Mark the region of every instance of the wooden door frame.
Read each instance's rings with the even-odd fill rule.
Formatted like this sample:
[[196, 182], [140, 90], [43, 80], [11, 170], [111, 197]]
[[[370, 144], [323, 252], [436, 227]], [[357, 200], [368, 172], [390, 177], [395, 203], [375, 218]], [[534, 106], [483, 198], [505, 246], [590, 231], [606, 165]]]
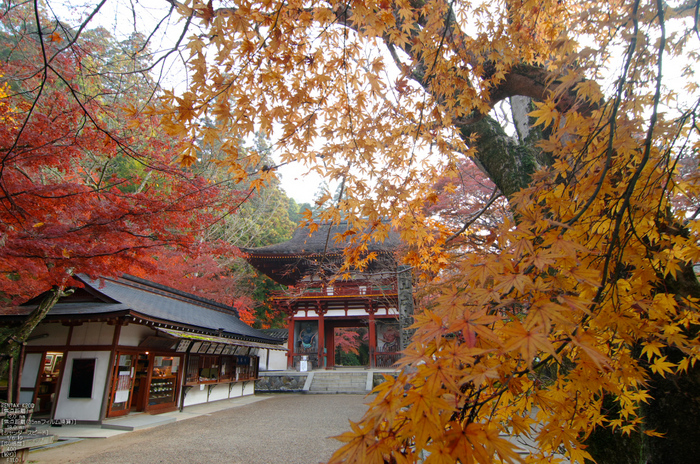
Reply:
[[137, 357], [139, 352], [130, 349], [122, 350], [117, 349], [114, 353], [114, 362], [112, 376], [110, 384], [110, 389], [107, 413], [107, 417], [117, 417], [129, 414], [133, 400], [133, 396], [134, 382], [136, 374], [136, 366], [134, 362], [134, 358], [132, 358], [132, 367], [134, 371], [131, 377], [131, 384], [129, 392], [129, 398], [127, 406], [124, 410], [118, 411], [113, 411], [112, 408], [114, 401], [114, 397], [116, 393], [116, 387], [118, 382], [119, 356], [123, 354], [128, 354]]
[[[31, 402], [34, 405], [36, 405], [39, 389], [41, 382], [41, 377], [43, 373], [44, 364], [48, 350], [44, 349], [45, 350], [39, 351], [25, 352], [25, 357], [29, 354], [41, 353], [41, 356], [38, 369], [35, 381], [33, 386], [22, 387], [21, 385], [22, 373], [20, 372], [19, 378], [18, 393], [19, 393], [18, 397], [14, 401], [17, 403], [21, 403], [19, 398], [23, 392], [33, 392]], [[22, 363], [21, 368], [24, 369], [24, 363]]]
[[[358, 316], [347, 318], [325, 318], [327, 341], [326, 345], [328, 353], [328, 367], [329, 369], [337, 367], [335, 356], [335, 328], [362, 328], [366, 326], [369, 335], [370, 331], [370, 324], [369, 315], [365, 316]], [[363, 364], [357, 367], [369, 368], [372, 364], [371, 348], [372, 344], [371, 339], [368, 343], [370, 350], [370, 356], [367, 364]]]
[[[144, 395], [144, 406], [143, 411], [150, 413], [162, 413], [177, 410], [181, 390], [184, 377], [183, 371], [185, 368], [185, 353], [166, 351], [157, 351], [149, 350], [149, 370], [147, 378], [148, 380], [147, 385], [149, 394]], [[179, 358], [179, 362], [178, 371], [174, 381], [175, 391], [173, 395], [174, 403], [172, 406], [164, 407], [154, 406], [156, 407], [150, 407], [149, 402], [150, 390], [150, 386], [152, 378], [154, 358], [157, 356]], [[222, 355], [213, 355], [219, 357], [220, 360]]]

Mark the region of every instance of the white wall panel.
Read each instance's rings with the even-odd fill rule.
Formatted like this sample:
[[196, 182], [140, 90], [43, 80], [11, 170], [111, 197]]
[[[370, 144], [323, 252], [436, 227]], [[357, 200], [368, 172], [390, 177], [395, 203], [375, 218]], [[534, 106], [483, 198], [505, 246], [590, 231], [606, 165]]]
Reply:
[[153, 329], [143, 325], [134, 323], [131, 323], [122, 327], [121, 330], [119, 340], [119, 345], [126, 346], [137, 346], [147, 337], [156, 335], [156, 331]]
[[[40, 365], [42, 357], [42, 353], [28, 353], [25, 357], [24, 365], [22, 371], [21, 383], [20, 388], [33, 388], [36, 384], [39, 373]], [[22, 402], [31, 402], [31, 396], [29, 401], [19, 401]]]
[[70, 343], [72, 346], [81, 345], [111, 345], [113, 341], [115, 326], [102, 322], [89, 322], [74, 327], [73, 330]]
[[[110, 355], [110, 351], [70, 351], [67, 356], [64, 371], [61, 376], [61, 388], [56, 407], [55, 419], [68, 419], [86, 421], [99, 421], [102, 404], [106, 386]], [[69, 398], [70, 385], [73, 363], [74, 359], [89, 359], [93, 357], [96, 361], [93, 381], [91, 398]]]
[[41, 338], [36, 338], [27, 342], [27, 346], [41, 346], [56, 345], [61, 346], [67, 344], [69, 327], [58, 323], [47, 323], [41, 322], [33, 331], [30, 338], [41, 336]]

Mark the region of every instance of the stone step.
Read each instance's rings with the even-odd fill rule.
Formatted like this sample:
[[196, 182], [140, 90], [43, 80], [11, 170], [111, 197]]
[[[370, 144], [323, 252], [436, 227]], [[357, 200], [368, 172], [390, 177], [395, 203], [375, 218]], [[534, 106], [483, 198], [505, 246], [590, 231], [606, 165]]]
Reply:
[[366, 381], [356, 381], [344, 380], [340, 379], [336, 380], [331, 379], [327, 380], [318, 380], [314, 379], [316, 384], [327, 384], [331, 385], [336, 384], [351, 384], [364, 385]]
[[313, 382], [312, 385], [314, 387], [342, 387], [340, 386], [349, 387], [354, 387], [363, 388], [365, 387], [365, 383], [345, 383], [341, 382], [333, 383], [334, 382], [329, 383]]
[[169, 423], [175, 422], [176, 418], [172, 417], [158, 416], [143, 413], [126, 416], [121, 418], [107, 420], [103, 421], [101, 428], [118, 430], [131, 431], [148, 428]]
[[358, 386], [336, 385], [312, 385], [308, 391], [318, 391], [316, 390], [331, 391], [333, 390], [338, 391], [365, 391], [364, 386]]
[[353, 383], [363, 384], [365, 383], [365, 379], [354, 379], [332, 378], [326, 378], [322, 379], [314, 378], [314, 380], [318, 383], [326, 383], [331, 384], [338, 383], [342, 383], [355, 384]]
[[327, 382], [322, 382], [316, 381], [312, 384], [319, 385], [351, 385], [364, 386], [366, 382], [351, 382], [341, 381], [335, 382], [331, 381]]
[[322, 393], [367, 393], [367, 382], [368, 374], [365, 372], [330, 372], [316, 371], [308, 389], [309, 392]]
[[339, 383], [319, 383], [317, 382], [313, 384], [319, 386], [351, 386], [364, 387], [365, 384], [359, 384]]

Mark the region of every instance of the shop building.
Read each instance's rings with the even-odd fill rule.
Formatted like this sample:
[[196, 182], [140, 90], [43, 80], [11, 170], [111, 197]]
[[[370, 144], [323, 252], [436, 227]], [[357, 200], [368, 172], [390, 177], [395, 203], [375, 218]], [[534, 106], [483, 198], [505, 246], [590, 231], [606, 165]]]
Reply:
[[[282, 340], [272, 338], [240, 321], [233, 308], [161, 285], [131, 276], [97, 280], [81, 276], [84, 287], [60, 300], [31, 334], [20, 357], [19, 403], [34, 403], [35, 415], [45, 415], [58, 420], [64, 419], [93, 422], [134, 412], [160, 413], [191, 405], [253, 394], [259, 367], [259, 353], [264, 352], [268, 357], [271, 350], [286, 350]], [[0, 324], [6, 326], [16, 323], [32, 311], [41, 297], [24, 305], [6, 310], [0, 316]]]
[[273, 295], [271, 302], [288, 316], [287, 369], [331, 369], [344, 366], [338, 347], [344, 328], [360, 335], [364, 344], [360, 365], [369, 368], [391, 367], [399, 358], [399, 336], [397, 270], [397, 255], [401, 244], [398, 234], [390, 232], [384, 242], [371, 241], [364, 243], [363, 257], [374, 256], [361, 271], [356, 269], [345, 271], [342, 277], [336, 278], [344, 259], [346, 243], [341, 237], [351, 236], [348, 224], [344, 222], [336, 225], [322, 225], [313, 231], [307, 227], [297, 229], [289, 241], [269, 246], [243, 250], [247, 261], [257, 269], [288, 289]]

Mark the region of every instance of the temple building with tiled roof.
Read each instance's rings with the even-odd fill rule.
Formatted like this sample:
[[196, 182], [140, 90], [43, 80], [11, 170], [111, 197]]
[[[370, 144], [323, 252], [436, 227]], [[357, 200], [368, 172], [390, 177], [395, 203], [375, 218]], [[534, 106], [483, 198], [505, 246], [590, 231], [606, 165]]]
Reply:
[[[254, 329], [241, 321], [234, 308], [159, 284], [131, 276], [95, 280], [81, 274], [78, 279], [85, 285], [59, 301], [30, 335], [20, 356], [19, 403], [33, 403], [35, 414], [44, 414], [53, 419], [95, 422], [133, 412], [160, 413], [187, 406], [254, 393], [254, 381], [258, 376], [260, 354], [269, 357], [270, 350], [285, 351], [284, 341]], [[41, 300], [40, 296], [22, 305], [4, 309], [0, 315], [0, 326], [12, 326], [28, 316]]]
[[[398, 233], [390, 231], [382, 242], [370, 239], [361, 243], [364, 257], [371, 253], [373, 257], [362, 270], [351, 269], [339, 277], [336, 273], [343, 262], [346, 249], [357, 235], [345, 221], [334, 225], [322, 224], [315, 230], [305, 227], [298, 228], [289, 241], [269, 246], [242, 250], [251, 265], [277, 282], [287, 286], [287, 291], [273, 295], [272, 303], [288, 316], [287, 361], [289, 369], [305, 366], [312, 368], [333, 368], [346, 366], [389, 367], [398, 359], [399, 343], [396, 272], [401, 243]], [[341, 339], [348, 336], [360, 336], [358, 353], [352, 357], [342, 351]]]

